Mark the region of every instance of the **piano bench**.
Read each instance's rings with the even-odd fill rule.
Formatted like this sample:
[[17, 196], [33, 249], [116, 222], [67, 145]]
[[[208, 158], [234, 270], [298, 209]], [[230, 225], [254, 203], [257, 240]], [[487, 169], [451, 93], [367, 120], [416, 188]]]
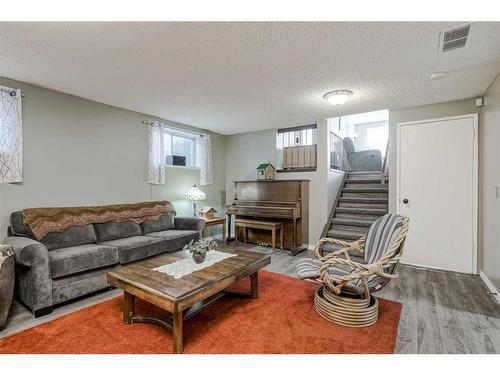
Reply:
[[280, 234], [280, 246], [283, 251], [283, 235], [284, 237], [283, 228], [283, 222], [270, 221], [243, 219], [239, 218], [235, 220], [235, 241], [238, 241], [238, 227], [242, 227], [243, 229], [244, 243], [247, 243], [247, 228], [270, 230], [272, 233], [272, 249], [275, 250], [276, 242], [276, 231], [279, 230]]

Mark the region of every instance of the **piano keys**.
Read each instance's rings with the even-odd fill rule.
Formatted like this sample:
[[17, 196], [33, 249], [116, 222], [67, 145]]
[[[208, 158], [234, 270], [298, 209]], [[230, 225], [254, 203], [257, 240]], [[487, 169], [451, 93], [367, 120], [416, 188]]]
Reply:
[[[229, 234], [231, 234], [231, 219], [233, 214], [238, 218], [248, 218], [260, 220], [281, 221], [284, 225], [284, 248], [289, 250], [294, 255], [306, 249], [308, 244], [309, 221], [308, 217], [309, 203], [309, 180], [271, 180], [235, 181], [235, 197], [232, 204], [226, 206], [226, 213], [228, 217], [228, 224]], [[271, 235], [268, 231], [257, 229], [248, 228], [247, 241], [256, 244], [271, 243]], [[243, 233], [238, 233], [238, 238], [243, 238]]]

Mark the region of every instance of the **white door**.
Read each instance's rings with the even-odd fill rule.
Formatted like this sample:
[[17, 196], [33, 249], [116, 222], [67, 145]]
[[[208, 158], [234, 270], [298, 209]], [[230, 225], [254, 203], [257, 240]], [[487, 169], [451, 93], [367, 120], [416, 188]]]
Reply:
[[477, 137], [477, 114], [398, 124], [398, 161], [397, 212], [410, 217], [410, 228], [407, 238], [405, 252], [402, 258], [403, 263], [470, 273], [477, 273], [476, 247], [477, 235]]

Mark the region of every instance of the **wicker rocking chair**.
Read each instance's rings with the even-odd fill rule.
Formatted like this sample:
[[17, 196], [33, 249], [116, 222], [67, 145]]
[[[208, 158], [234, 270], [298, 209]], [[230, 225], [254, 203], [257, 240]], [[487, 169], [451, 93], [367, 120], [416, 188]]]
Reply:
[[[366, 237], [350, 243], [325, 237], [316, 243], [315, 250], [316, 259], [304, 259], [297, 264], [297, 272], [300, 279], [311, 279], [323, 285], [316, 291], [315, 304], [317, 312], [325, 318], [341, 325], [358, 327], [372, 325], [378, 318], [378, 301], [371, 293], [380, 290], [389, 280], [399, 277], [396, 272], [403, 250], [405, 240], [409, 225], [409, 218], [394, 214], [388, 214], [376, 220], [372, 225]], [[330, 243], [342, 246], [342, 248], [324, 256], [322, 250], [324, 243]], [[356, 252], [363, 257], [363, 262], [352, 260], [349, 254]]]

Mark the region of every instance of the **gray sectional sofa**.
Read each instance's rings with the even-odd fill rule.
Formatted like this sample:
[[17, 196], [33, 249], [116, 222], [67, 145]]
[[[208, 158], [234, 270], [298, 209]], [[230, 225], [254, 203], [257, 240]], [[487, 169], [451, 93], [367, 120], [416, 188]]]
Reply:
[[15, 286], [17, 298], [33, 311], [35, 317], [50, 313], [54, 305], [109, 287], [106, 281], [106, 273], [112, 268], [162, 253], [176, 251], [193, 239], [199, 239], [205, 221], [196, 217], [177, 217], [172, 213], [164, 214], [157, 220], [137, 224], [133, 222], [109, 222], [78, 227], [72, 227], [60, 233], [50, 233], [37, 242], [29, 226], [23, 224], [23, 213], [19, 211], [11, 214], [8, 234], [3, 243], [14, 246], [16, 269], [16, 279]]

